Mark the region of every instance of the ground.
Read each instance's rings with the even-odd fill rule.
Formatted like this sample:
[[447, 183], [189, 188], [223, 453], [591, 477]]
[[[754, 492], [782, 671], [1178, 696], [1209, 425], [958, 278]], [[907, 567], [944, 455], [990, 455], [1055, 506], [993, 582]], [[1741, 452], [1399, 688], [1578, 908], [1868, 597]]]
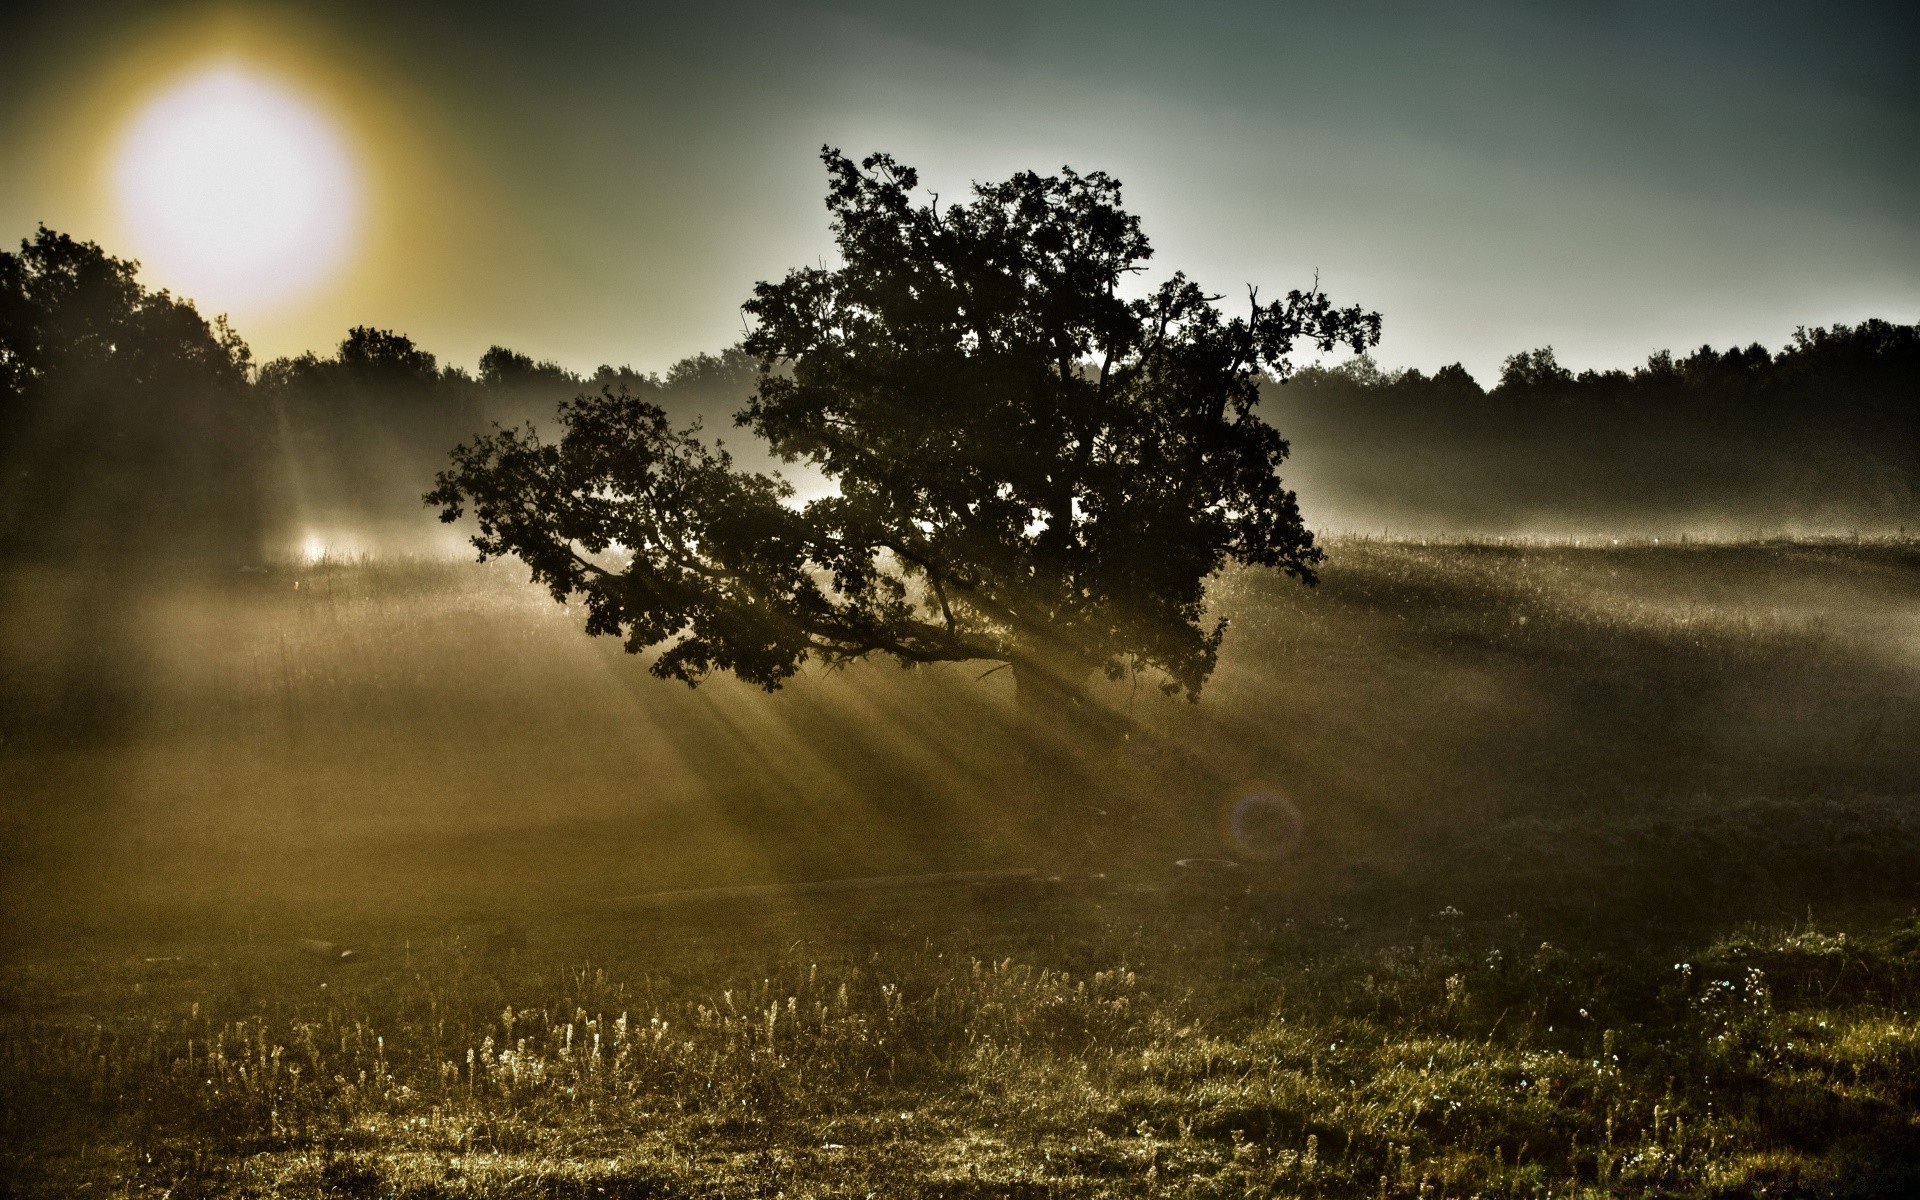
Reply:
[[[1592, 545], [1420, 543], [1337, 541], [1319, 590], [1248, 574], [1222, 580], [1216, 606], [1234, 620], [1219, 675], [1198, 706], [1119, 686], [1103, 697], [1137, 723], [1118, 749], [1065, 746], [1022, 727], [1001, 672], [855, 667], [767, 696], [721, 680], [695, 691], [658, 681], [502, 568], [421, 560], [306, 564], [211, 581], [200, 571], [112, 581], [23, 567], [6, 574], [0, 661], [13, 681], [0, 715], [10, 937], [0, 995], [0, 1131], [11, 1193], [298, 1196], [1897, 1195], [1920, 1189], [1920, 928], [1910, 920], [1920, 879], [1920, 547], [1910, 541]], [[622, 912], [596, 902], [665, 888], [1028, 865], [1060, 883]], [[1303, 824], [1284, 846], [1238, 838], [1222, 812], [1254, 792], [1288, 796]], [[319, 957], [301, 937], [356, 949], [349, 961]], [[1240, 862], [1211, 872], [1173, 866], [1192, 855]]]

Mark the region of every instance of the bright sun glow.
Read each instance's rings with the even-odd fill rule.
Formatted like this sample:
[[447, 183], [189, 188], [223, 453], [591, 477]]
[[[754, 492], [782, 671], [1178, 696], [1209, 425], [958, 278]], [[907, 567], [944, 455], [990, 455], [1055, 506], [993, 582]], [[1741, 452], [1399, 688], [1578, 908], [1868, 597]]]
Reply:
[[336, 563], [350, 561], [363, 557], [367, 553], [366, 544], [351, 534], [338, 531], [323, 532], [309, 529], [301, 538], [298, 545], [298, 557], [310, 565], [331, 561]]
[[297, 297], [325, 280], [346, 259], [357, 223], [358, 191], [352, 161], [339, 134], [315, 108], [281, 85], [235, 65], [210, 68], [168, 89], [141, 110], [127, 130], [115, 160], [115, 191], [136, 252], [155, 280], [212, 307], [260, 308]]

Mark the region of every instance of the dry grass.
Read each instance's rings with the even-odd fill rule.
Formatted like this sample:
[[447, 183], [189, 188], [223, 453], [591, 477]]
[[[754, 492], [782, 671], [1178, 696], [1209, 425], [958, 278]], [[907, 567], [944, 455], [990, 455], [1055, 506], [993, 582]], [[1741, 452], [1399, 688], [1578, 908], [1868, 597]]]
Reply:
[[382, 948], [358, 967], [308, 964], [281, 947], [198, 947], [165, 964], [107, 957], [13, 978], [0, 1052], [18, 1190], [52, 1196], [106, 1184], [186, 1195], [364, 1196], [883, 1194], [984, 1195], [1613, 1195], [1889, 1194], [1920, 1183], [1920, 1028], [1912, 1011], [1920, 938], [1907, 923], [1862, 939], [1810, 930], [1725, 938], [1682, 960], [1560, 948], [1522, 920], [1473, 921], [1448, 910], [1411, 923], [1299, 922], [1228, 901], [1128, 895], [1093, 904], [879, 917], [822, 928], [819, 914], [734, 914], [687, 926], [618, 929], [587, 922], [541, 927], [550, 943], [491, 959], [453, 936]]
[[[1073, 759], [1014, 725], [1000, 676], [856, 668], [769, 698], [723, 684], [691, 693], [649, 679], [502, 572], [429, 561], [318, 564], [217, 585], [185, 578], [106, 596], [73, 579], [9, 577], [0, 654], [17, 685], [0, 713], [13, 942], [0, 1005], [0, 1124], [12, 1193], [251, 1196], [1106, 1195], [1893, 1195], [1920, 1188], [1920, 933], [1904, 919], [1919, 885], [1920, 688], [1913, 613], [1920, 554], [1911, 542], [1668, 546], [1437, 545], [1344, 541], [1315, 593], [1248, 577], [1227, 581], [1219, 604], [1237, 620], [1217, 684], [1198, 707], [1116, 692], [1140, 727], [1122, 755]], [[584, 898], [675, 886], [1010, 863], [1110, 876], [1089, 893], [616, 919], [567, 910]], [[1225, 853], [1215, 815], [1247, 779], [1286, 789], [1306, 813], [1307, 838], [1286, 863], [1215, 887], [1177, 884], [1164, 865], [1179, 853]], [[307, 932], [357, 940], [367, 960], [327, 966], [290, 947]], [[490, 935], [507, 918], [527, 930], [526, 949]]]

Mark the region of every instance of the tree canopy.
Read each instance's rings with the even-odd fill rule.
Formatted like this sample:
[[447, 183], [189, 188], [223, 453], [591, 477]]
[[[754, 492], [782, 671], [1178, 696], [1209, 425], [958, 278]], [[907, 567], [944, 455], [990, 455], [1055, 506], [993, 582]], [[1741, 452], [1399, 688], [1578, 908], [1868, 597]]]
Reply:
[[716, 668], [773, 689], [813, 657], [833, 665], [879, 652], [908, 663], [983, 659], [1012, 665], [1023, 695], [1074, 700], [1088, 675], [1156, 672], [1166, 690], [1196, 696], [1213, 669], [1225, 626], [1205, 619], [1205, 583], [1229, 562], [1279, 569], [1310, 584], [1321, 555], [1278, 471], [1289, 443], [1257, 413], [1263, 381], [1286, 374], [1295, 345], [1365, 351], [1379, 340], [1379, 315], [1335, 306], [1316, 286], [1227, 315], [1200, 286], [1179, 273], [1150, 289], [1129, 286], [1152, 253], [1137, 217], [1122, 209], [1119, 183], [1104, 173], [1019, 174], [954, 204], [920, 198], [916, 172], [881, 153], [856, 163], [828, 148], [828, 210], [842, 261], [758, 285], [744, 308], [754, 323], [743, 347], [760, 365], [758, 389], [736, 419], [788, 462], [806, 462], [835, 486], [803, 504], [778, 477], [745, 472], [646, 400], [611, 386], [563, 405], [559, 440], [546, 442], [531, 428], [497, 430], [461, 446], [427, 498], [448, 522], [473, 514], [481, 558], [518, 555], [557, 599], [583, 598], [589, 632], [620, 635], [632, 652], [660, 648], [653, 672], [692, 683]]
[[209, 323], [189, 302], [139, 284], [137, 263], [113, 257], [96, 244], [41, 227], [14, 252], [0, 251], [0, 548], [42, 554], [104, 552], [120, 556], [165, 553], [244, 555], [257, 551], [258, 513], [255, 497], [264, 429], [247, 389], [251, 366], [249, 349], [222, 317]]

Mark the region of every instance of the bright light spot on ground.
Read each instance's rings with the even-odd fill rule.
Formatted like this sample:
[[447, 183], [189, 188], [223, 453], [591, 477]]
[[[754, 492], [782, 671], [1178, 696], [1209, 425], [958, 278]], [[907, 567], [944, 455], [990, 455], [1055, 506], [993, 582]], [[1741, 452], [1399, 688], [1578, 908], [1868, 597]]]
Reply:
[[300, 559], [306, 563], [313, 564], [330, 561], [336, 563], [355, 560], [365, 557], [368, 549], [362, 543], [340, 535], [309, 532], [300, 541], [297, 552]]
[[117, 201], [137, 255], [154, 280], [213, 308], [259, 308], [295, 298], [319, 284], [346, 260], [357, 222], [359, 199], [353, 164], [340, 134], [318, 110], [282, 85], [234, 64], [197, 73], [153, 99], [126, 129], [115, 160], [114, 182]]

